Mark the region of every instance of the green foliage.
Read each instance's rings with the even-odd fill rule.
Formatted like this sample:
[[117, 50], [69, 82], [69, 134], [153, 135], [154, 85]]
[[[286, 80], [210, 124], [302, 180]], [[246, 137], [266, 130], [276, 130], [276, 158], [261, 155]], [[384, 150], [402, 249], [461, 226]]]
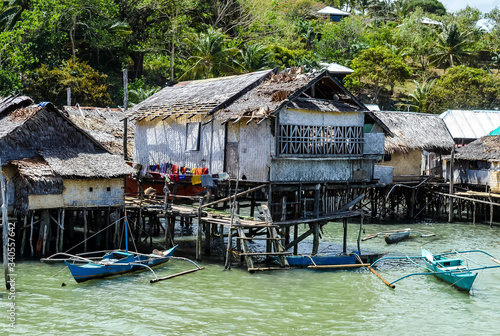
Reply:
[[433, 112], [438, 113], [448, 109], [493, 109], [499, 105], [500, 101], [500, 79], [496, 77], [484, 70], [472, 68], [464, 66], [455, 66], [447, 71], [441, 78], [437, 80], [428, 100], [438, 108]]
[[409, 13], [413, 12], [418, 9], [422, 10], [426, 13], [439, 15], [442, 16], [447, 14], [444, 4], [437, 0], [410, 0], [405, 2], [406, 12]]
[[432, 113], [430, 101], [430, 97], [435, 83], [435, 79], [429, 81], [425, 81], [422, 83], [415, 81], [414, 82], [416, 86], [415, 90], [411, 93], [409, 95], [411, 102], [411, 104], [406, 105], [413, 109], [417, 112], [426, 113]]
[[240, 59], [239, 63], [244, 71], [251, 72], [274, 67], [274, 63], [272, 61], [273, 54], [268, 49], [268, 48], [258, 43], [247, 43], [241, 51], [240, 49]]
[[318, 57], [328, 62], [336, 62], [344, 64], [346, 63], [356, 56], [364, 49], [368, 49], [367, 25], [367, 21], [363, 18], [355, 16], [351, 16], [342, 20], [336, 24], [331, 22], [324, 24], [320, 31], [321, 39], [317, 44], [317, 53]]
[[432, 56], [434, 63], [441, 65], [441, 64], [453, 67], [456, 63], [460, 63], [464, 62], [465, 58], [471, 55], [470, 51], [467, 48], [471, 42], [469, 38], [472, 32], [461, 31], [456, 23], [451, 23], [444, 26], [442, 32], [437, 37], [436, 43], [435, 45], [436, 51]]
[[346, 77], [346, 87], [353, 89], [360, 89], [368, 87], [374, 94], [374, 99], [378, 104], [380, 91], [386, 86], [391, 86], [391, 91], [395, 83], [402, 82], [411, 76], [411, 71], [400, 56], [393, 54], [389, 49], [381, 47], [377, 47], [362, 51], [361, 54], [352, 61], [351, 66], [355, 72]]
[[217, 77], [224, 73], [234, 72], [237, 65], [234, 58], [240, 50], [236, 48], [228, 48], [227, 45], [228, 42], [227, 37], [221, 30], [215, 30], [210, 27], [206, 33], [195, 34], [191, 37], [185, 40], [190, 49], [190, 55], [188, 59], [190, 67], [182, 77], [186, 79], [209, 78], [210, 76]]
[[28, 93], [36, 100], [50, 101], [56, 104], [64, 104], [66, 101], [67, 87], [71, 88], [72, 101], [81, 105], [88, 106], [105, 106], [110, 104], [111, 102], [105, 81], [107, 76], [100, 74], [86, 63], [71, 58], [69, 61], [63, 61], [61, 67], [51, 69], [44, 64], [30, 74], [30, 83]]

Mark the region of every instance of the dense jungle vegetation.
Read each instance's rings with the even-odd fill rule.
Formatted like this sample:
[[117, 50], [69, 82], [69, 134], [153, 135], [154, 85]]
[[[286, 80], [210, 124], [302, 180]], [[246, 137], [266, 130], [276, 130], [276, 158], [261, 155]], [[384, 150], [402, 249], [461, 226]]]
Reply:
[[[38, 101], [51, 101], [58, 105], [66, 104], [66, 87], [71, 87], [73, 102], [81, 105], [114, 106], [123, 104], [122, 70], [127, 67], [129, 74], [130, 100], [136, 103], [172, 82], [237, 74], [275, 67], [282, 69], [293, 66], [304, 66], [307, 71], [319, 68], [319, 62], [335, 62], [352, 68], [356, 71], [346, 79], [346, 85], [366, 103], [378, 103], [382, 108], [437, 113], [447, 109], [492, 109], [500, 106], [500, 11], [498, 7], [486, 14], [470, 7], [450, 14], [439, 0], [114, 0], [6, 0], [0, 6], [0, 95], [26, 94]], [[315, 13], [326, 5], [341, 9], [352, 14], [338, 23], [328, 22]], [[476, 25], [480, 19], [488, 19], [492, 28], [487, 30]]]

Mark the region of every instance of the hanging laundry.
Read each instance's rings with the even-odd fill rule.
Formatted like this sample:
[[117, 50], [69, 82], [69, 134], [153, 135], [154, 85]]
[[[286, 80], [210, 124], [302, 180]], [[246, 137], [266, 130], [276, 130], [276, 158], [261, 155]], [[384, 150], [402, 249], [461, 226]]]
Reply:
[[200, 175], [193, 175], [192, 178], [192, 185], [200, 184], [201, 183], [201, 179]]
[[202, 170], [202, 175], [208, 174], [208, 168], [207, 167], [203, 167]]
[[185, 174], [186, 171], [186, 167], [181, 167], [181, 173], [184, 174]]
[[195, 175], [202, 175], [203, 173], [202, 174], [203, 169], [201, 168], [196, 168], [195, 171]]
[[176, 165], [172, 165], [172, 166], [171, 170], [172, 174], [178, 174], [179, 172], [179, 167]]
[[215, 187], [214, 180], [213, 182], [212, 176], [208, 175], [202, 175], [200, 176], [202, 187]]

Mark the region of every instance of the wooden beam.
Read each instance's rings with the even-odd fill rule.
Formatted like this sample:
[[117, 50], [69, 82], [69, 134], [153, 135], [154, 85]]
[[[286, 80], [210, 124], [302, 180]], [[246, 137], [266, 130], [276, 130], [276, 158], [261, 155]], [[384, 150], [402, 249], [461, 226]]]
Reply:
[[267, 187], [267, 184], [263, 184], [263, 185], [258, 186], [250, 189], [246, 191], [239, 193], [235, 195], [226, 197], [213, 202], [208, 203], [201, 206], [202, 208], [209, 207], [213, 205], [217, 204], [221, 202], [230, 201], [228, 200], [233, 200], [238, 197], [240, 197], [255, 191], [262, 188]]

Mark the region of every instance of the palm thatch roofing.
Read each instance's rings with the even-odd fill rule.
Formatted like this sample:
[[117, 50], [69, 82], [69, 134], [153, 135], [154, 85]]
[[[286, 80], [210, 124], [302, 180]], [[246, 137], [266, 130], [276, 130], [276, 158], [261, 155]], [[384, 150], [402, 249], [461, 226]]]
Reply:
[[451, 152], [454, 146], [454, 142], [443, 120], [436, 115], [411, 112], [379, 111], [372, 112], [392, 131], [393, 137], [385, 136], [385, 150], [387, 154], [402, 153], [407, 153], [411, 150], [418, 149], [436, 152]]
[[[82, 107], [78, 106], [63, 106], [62, 112], [73, 121], [76, 125], [85, 130], [94, 138], [106, 147], [111, 153], [116, 154], [123, 155], [123, 146], [124, 126], [122, 121], [126, 114], [122, 109], [117, 108]], [[129, 157], [133, 154], [134, 142], [134, 135], [135, 127], [131, 122], [127, 129], [127, 153]]]
[[28, 188], [30, 194], [61, 194], [63, 191], [64, 180], [61, 176], [57, 176], [45, 160], [40, 156], [33, 158], [9, 161], [10, 163], [16, 167], [19, 174], [24, 183], [24, 186]]
[[294, 68], [278, 73], [273, 70], [267, 70], [241, 75], [198, 81], [181, 82], [171, 87], [167, 87], [141, 103], [133, 107], [130, 117], [138, 121], [145, 120], [151, 121], [157, 118], [165, 119], [171, 116], [177, 116], [187, 115], [188, 119], [196, 115], [211, 116], [211, 120], [215, 119], [224, 122], [237, 121], [243, 118], [249, 123], [253, 121], [258, 123], [267, 118], [273, 116], [283, 108], [306, 109], [312, 109], [325, 112], [363, 112], [370, 118], [388, 132], [387, 127], [371, 112], [347, 90], [343, 87], [341, 83], [325, 70], [315, 74], [304, 74], [301, 68]]
[[34, 105], [32, 100], [28, 97], [13, 97], [0, 101], [0, 157], [3, 163], [7, 161], [13, 164], [24, 177], [33, 183], [38, 182], [54, 183], [60, 181], [60, 178], [103, 178], [118, 177], [132, 173], [132, 168], [127, 165], [120, 156], [113, 155], [101, 144], [85, 131], [80, 128], [59, 110], [49, 103]]
[[142, 120], [146, 118], [150, 120], [160, 117], [163, 119], [172, 115], [192, 115], [201, 114], [206, 115], [230, 103], [232, 98], [253, 87], [270, 74], [273, 70], [265, 70], [247, 74], [202, 80], [188, 81], [178, 83], [172, 86], [166, 87], [132, 108], [132, 113], [128, 116], [132, 119]]
[[465, 146], [456, 149], [455, 155], [455, 159], [469, 160], [492, 161], [500, 161], [500, 135], [494, 135], [490, 136], [485, 136], [478, 139], [472, 142]]

